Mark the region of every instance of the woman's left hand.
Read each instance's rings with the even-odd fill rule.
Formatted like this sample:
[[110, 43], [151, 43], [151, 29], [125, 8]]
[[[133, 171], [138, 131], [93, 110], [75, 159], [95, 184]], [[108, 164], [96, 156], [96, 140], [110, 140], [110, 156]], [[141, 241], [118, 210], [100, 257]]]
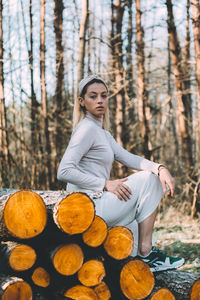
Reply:
[[[174, 179], [171, 175], [167, 168], [163, 166], [160, 166], [159, 171], [159, 176], [164, 192], [166, 192], [166, 194], [171, 196], [172, 197], [174, 196], [174, 192], [175, 188]], [[169, 188], [168, 192], [167, 190], [167, 185]]]

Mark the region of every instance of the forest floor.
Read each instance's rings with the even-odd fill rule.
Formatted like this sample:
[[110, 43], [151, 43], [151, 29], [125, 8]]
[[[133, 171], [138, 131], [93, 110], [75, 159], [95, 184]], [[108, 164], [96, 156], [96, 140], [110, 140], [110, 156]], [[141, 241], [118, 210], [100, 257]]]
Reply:
[[155, 223], [155, 227], [154, 234], [157, 239], [156, 246], [160, 249], [165, 253], [171, 256], [176, 256], [185, 258], [185, 264], [178, 270], [182, 270], [195, 273], [200, 273], [200, 219], [193, 219], [187, 215], [183, 215], [180, 211], [170, 206], [164, 214], [159, 212]]

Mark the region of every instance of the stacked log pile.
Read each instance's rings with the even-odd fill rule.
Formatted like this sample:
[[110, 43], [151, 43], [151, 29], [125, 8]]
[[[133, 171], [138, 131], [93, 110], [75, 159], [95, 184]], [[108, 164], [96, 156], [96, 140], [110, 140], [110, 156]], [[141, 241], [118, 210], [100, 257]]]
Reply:
[[[131, 257], [134, 238], [130, 230], [122, 226], [109, 228], [104, 220], [96, 215], [94, 203], [89, 196], [83, 193], [49, 192], [22, 190], [0, 196], [0, 296], [2, 300], [57, 300], [62, 299], [93, 300], [123, 300], [128, 299], [132, 300], [143, 299], [190, 299], [195, 300], [200, 298], [200, 280], [198, 275], [175, 271], [171, 271], [153, 274], [147, 264]], [[175, 273], [176, 279], [171, 285], [170, 275]], [[177, 289], [177, 277], [182, 274], [179, 284]], [[180, 286], [185, 277], [185, 288]]]

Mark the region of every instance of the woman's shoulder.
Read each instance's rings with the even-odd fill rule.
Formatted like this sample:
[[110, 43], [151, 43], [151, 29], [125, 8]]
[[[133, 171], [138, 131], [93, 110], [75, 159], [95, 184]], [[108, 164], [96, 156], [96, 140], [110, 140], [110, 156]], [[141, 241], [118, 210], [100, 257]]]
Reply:
[[79, 132], [83, 133], [81, 134], [91, 132], [94, 127], [93, 122], [91, 122], [87, 119], [85, 118], [81, 120], [77, 125], [73, 131], [72, 134], [74, 134], [78, 132], [81, 133]]
[[112, 139], [113, 137], [111, 133], [107, 130], [104, 130], [106, 135], [109, 139]]

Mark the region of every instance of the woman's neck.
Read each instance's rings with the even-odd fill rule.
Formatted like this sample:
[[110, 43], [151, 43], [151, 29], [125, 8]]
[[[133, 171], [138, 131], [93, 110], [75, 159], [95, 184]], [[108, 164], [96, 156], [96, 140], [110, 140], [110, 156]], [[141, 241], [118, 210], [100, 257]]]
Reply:
[[94, 115], [87, 111], [86, 114], [86, 118], [93, 120], [98, 126], [102, 128], [103, 120], [103, 116], [99, 117], [94, 116]]

